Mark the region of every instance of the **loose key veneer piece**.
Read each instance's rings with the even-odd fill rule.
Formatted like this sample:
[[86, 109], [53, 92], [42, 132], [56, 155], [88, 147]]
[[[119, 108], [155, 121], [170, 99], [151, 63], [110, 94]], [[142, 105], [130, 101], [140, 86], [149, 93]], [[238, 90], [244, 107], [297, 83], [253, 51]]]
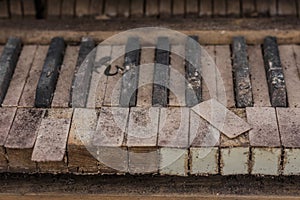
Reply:
[[199, 104], [191, 108], [193, 111], [206, 120], [213, 126], [215, 127], [228, 137], [230, 138], [234, 138], [247, 131], [251, 128], [249, 124], [229, 110], [223, 105], [214, 99], [213, 99], [206, 101]]

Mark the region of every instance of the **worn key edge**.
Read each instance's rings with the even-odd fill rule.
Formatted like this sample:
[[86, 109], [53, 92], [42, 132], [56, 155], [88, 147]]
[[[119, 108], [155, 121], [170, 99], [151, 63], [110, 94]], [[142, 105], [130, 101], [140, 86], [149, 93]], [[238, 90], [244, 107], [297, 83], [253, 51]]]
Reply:
[[0, 58], [0, 104], [2, 104], [9, 86], [9, 84], [17, 64], [17, 61], [19, 57], [22, 48], [20, 39], [15, 37], [10, 37], [7, 42]]
[[56, 37], [51, 40], [51, 41], [43, 67], [42, 71], [37, 87], [35, 97], [35, 106], [38, 107], [50, 107], [59, 75], [59, 73], [63, 60], [65, 48], [65, 43], [63, 38], [61, 37]]

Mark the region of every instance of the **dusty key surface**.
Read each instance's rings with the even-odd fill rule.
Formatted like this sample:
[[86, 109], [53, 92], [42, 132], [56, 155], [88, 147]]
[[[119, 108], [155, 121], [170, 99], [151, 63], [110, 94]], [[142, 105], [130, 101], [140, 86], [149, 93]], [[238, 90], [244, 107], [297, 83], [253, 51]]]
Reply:
[[69, 107], [71, 97], [70, 92], [71, 92], [72, 82], [74, 75], [79, 48], [75, 46], [67, 46], [63, 62], [57, 84], [52, 102], [52, 107], [66, 108]]
[[189, 125], [189, 108], [160, 108], [160, 117], [158, 137], [158, 143], [160, 156], [159, 160], [160, 160], [159, 172], [162, 174], [175, 175], [187, 175], [188, 152], [187, 147], [188, 147]]
[[20, 99], [19, 106], [24, 107], [34, 107], [35, 101], [36, 88], [39, 80], [43, 65], [44, 60], [46, 57], [48, 46], [38, 46], [36, 52], [33, 62], [33, 63], [29, 72], [29, 77], [28, 75], [27, 80], [25, 85]]
[[75, 172], [79, 173], [83, 172], [90, 173], [98, 173], [98, 167], [97, 165], [98, 161], [91, 154], [86, 147], [90, 141], [91, 134], [93, 134], [96, 128], [97, 122], [97, 112], [93, 109], [75, 108], [72, 120], [71, 128], [69, 134], [67, 147], [68, 155], [68, 168], [70, 172]]
[[159, 118], [159, 108], [155, 107], [145, 108], [141, 107], [134, 107], [130, 109], [129, 120], [127, 135], [127, 139], [126, 146], [128, 147], [129, 155], [129, 173], [135, 174], [157, 173], [158, 169], [158, 161], [157, 138]]
[[101, 163], [115, 170], [119, 173], [124, 172], [128, 172], [128, 152], [125, 146], [124, 148], [125, 138], [125, 134], [129, 112], [129, 108], [107, 107], [103, 107], [100, 109], [100, 113], [96, 130], [95, 135], [93, 139], [93, 145], [95, 145], [97, 149], [97, 153], [96, 157], [99, 161]]
[[19, 58], [16, 68], [13, 75], [8, 89], [6, 95], [2, 104], [2, 106], [18, 106], [19, 101], [28, 76], [29, 74], [30, 69], [32, 65], [34, 57], [36, 53], [37, 46], [35, 45], [27, 45], [25, 46], [24, 46]]
[[[33, 151], [31, 160], [38, 162], [38, 166], [40, 171], [44, 172], [67, 171], [67, 164], [64, 159], [66, 151], [66, 147], [69, 130], [71, 122], [72, 113], [73, 109], [50, 109], [46, 111], [45, 116], [42, 120], [39, 128], [37, 137]], [[50, 169], [48, 165], [52, 165]], [[54, 162], [56, 165], [55, 167]]]
[[276, 114], [275, 108], [267, 107], [255, 107], [251, 108], [246, 108], [247, 119], [248, 123], [252, 125], [253, 129], [249, 131], [249, 139], [252, 150], [252, 174], [275, 175], [279, 175], [280, 171], [281, 151], [281, 145], [278, 127], [277, 123]]
[[42, 118], [44, 114], [44, 110], [38, 109], [25, 109], [21, 108], [17, 110], [15, 118], [10, 130], [9, 134], [5, 143], [5, 147], [6, 149], [9, 162], [9, 171], [29, 171], [33, 172], [36, 171], [36, 163], [31, 160], [31, 156], [34, 145]]

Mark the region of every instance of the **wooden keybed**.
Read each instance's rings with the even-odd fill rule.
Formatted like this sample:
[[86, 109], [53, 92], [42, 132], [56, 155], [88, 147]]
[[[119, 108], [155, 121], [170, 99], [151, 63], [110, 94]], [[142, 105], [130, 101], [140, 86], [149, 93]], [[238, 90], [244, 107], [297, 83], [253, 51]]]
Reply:
[[149, 0], [146, 1], [142, 0], [112, 0], [108, 1], [100, 0], [93, 0], [89, 1], [83, 0], [24, 0], [0, 0], [0, 18], [15, 18], [19, 19], [24, 18], [55, 19], [62, 18], [79, 18], [86, 17], [98, 19], [106, 19], [118, 17], [127, 17], [131, 18], [148, 17], [158, 18], [181, 17], [241, 17], [292, 16], [297, 17], [299, 12], [299, 0], [266, 0], [262, 1], [252, 0], [232, 0], [228, 1], [224, 0]]

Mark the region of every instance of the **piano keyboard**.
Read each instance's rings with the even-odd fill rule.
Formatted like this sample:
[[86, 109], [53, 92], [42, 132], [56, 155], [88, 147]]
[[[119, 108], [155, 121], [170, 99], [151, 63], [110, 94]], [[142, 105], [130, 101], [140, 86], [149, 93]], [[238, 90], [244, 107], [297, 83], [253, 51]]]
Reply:
[[120, 17], [132, 18], [145, 17], [159, 18], [182, 17], [263, 17], [286, 16], [292, 16], [297, 17], [299, 12], [299, 0], [273, 0], [265, 1], [243, 0], [244, 1], [234, 0], [229, 1], [223, 0], [165, 0], [130, 0], [112, 0], [108, 1], [100, 0], [93, 0], [89, 1], [83, 0], [53, 0], [49, 1], [41, 0], [7, 0], [0, 0], [0, 18], [6, 18], [19, 19], [23, 18], [54, 19], [60, 18], [65, 19], [87, 17], [97, 19], [106, 19]]
[[[0, 171], [19, 172], [56, 172], [115, 174], [123, 173], [140, 174], [148, 173], [185, 176], [190, 175], [220, 174], [224, 175], [239, 174], [287, 175], [300, 174], [300, 170], [298, 166], [300, 141], [298, 130], [300, 119], [300, 79], [299, 75], [300, 57], [300, 49], [298, 45], [278, 45], [275, 37], [266, 37], [262, 45], [248, 45], [244, 37], [233, 37], [231, 45], [206, 45], [199, 52], [194, 42], [198, 37], [191, 36], [184, 45], [174, 43], [167, 37], [157, 37], [157, 44], [151, 46], [143, 43], [142, 38], [130, 38], [124, 44], [106, 45], [98, 45], [90, 38], [82, 38], [80, 45], [67, 44], [62, 37], [52, 38], [50, 45], [23, 45], [19, 38], [9, 38], [5, 46], [0, 46], [1, 55], [0, 92], [1, 106], [0, 111]], [[228, 108], [252, 125], [252, 129], [235, 138], [228, 138], [188, 108], [212, 98], [217, 99]], [[80, 130], [98, 134], [94, 141], [97, 145], [97, 151], [85, 143], [84, 138], [77, 138]], [[116, 66], [123, 67], [140, 66], [111, 76], [104, 76], [105, 71], [114, 74]], [[215, 79], [214, 73], [219, 73], [222, 79]], [[111, 70], [107, 70], [109, 65], [109, 56], [112, 61]], [[147, 137], [140, 137], [142, 133], [146, 133]], [[205, 57], [205, 50], [211, 58]], [[216, 62], [216, 68], [210, 65]], [[118, 115], [119, 121], [113, 118]], [[201, 56], [195, 57], [200, 52]], [[90, 59], [85, 59], [88, 54]]]

